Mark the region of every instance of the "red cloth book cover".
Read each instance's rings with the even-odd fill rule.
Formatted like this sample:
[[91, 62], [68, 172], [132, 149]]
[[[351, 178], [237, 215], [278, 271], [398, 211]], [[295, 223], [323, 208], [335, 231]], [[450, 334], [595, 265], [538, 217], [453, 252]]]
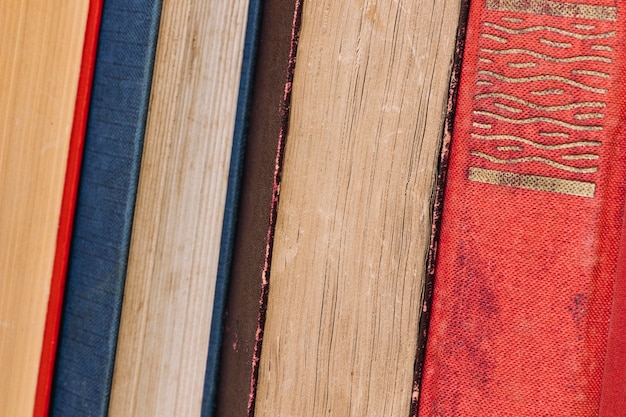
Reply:
[[429, 326], [419, 401], [419, 416], [626, 416], [624, 369], [626, 365], [624, 210], [626, 182], [626, 155], [624, 123], [626, 0], [471, 0], [465, 46], [449, 155]]

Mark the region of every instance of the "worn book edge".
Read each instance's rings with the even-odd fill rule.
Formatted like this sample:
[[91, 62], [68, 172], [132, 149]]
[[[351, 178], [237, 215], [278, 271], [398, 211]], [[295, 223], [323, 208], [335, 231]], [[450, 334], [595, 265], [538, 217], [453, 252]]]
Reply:
[[203, 417], [211, 416], [215, 413], [218, 378], [220, 369], [220, 356], [224, 330], [224, 317], [227, 299], [237, 221], [245, 149], [248, 130], [248, 119], [252, 101], [251, 97], [254, 83], [254, 72], [256, 61], [262, 4], [262, 0], [250, 0], [248, 7], [248, 15], [243, 50], [242, 69], [241, 73], [230, 163], [223, 224], [222, 229], [217, 275], [206, 369], [201, 413]]
[[51, 282], [50, 293], [44, 333], [42, 351], [35, 397], [34, 417], [44, 416], [48, 414], [55, 357], [62, 305], [64, 284], [67, 267], [80, 169], [92, 82], [103, 0], [91, 0], [88, 12], [80, 73], [71, 135], [57, 239]]
[[444, 122], [439, 163], [437, 170], [437, 176], [432, 201], [432, 216], [430, 244], [426, 266], [426, 273], [423, 290], [422, 309], [418, 326], [418, 340], [414, 371], [413, 391], [411, 399], [410, 416], [417, 417], [419, 402], [419, 393], [426, 350], [426, 343], [430, 318], [430, 310], [434, 285], [435, 269], [438, 252], [439, 233], [444, 201], [444, 195], [452, 134], [457, 103], [458, 92], [464, 52], [470, 3], [471, 0], [462, 0], [459, 18], [452, 70], [450, 76], [449, 94]]
[[292, 85], [295, 71], [296, 59], [302, 16], [302, 8], [304, 0], [296, 0], [292, 25], [291, 40], [284, 93], [281, 105], [281, 127], [279, 135], [274, 171], [272, 194], [270, 210], [270, 220], [266, 240], [266, 248], [264, 265], [262, 274], [261, 289], [259, 304], [258, 324], [255, 339], [250, 386], [250, 392], [247, 409], [247, 417], [253, 417], [255, 407], [259, 370], [259, 365], [261, 353], [269, 292], [269, 283], [274, 235], [278, 210], [285, 145], [289, 128], [289, 118], [291, 107], [291, 101]]

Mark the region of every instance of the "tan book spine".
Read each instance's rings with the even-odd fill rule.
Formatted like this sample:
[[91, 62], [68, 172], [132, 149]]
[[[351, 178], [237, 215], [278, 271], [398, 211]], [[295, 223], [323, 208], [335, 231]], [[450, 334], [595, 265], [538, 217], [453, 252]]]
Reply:
[[5, 0], [0, 3], [0, 150], [0, 415], [16, 417], [33, 415], [49, 303], [68, 159], [86, 29], [89, 1], [59, 1]]
[[255, 416], [405, 416], [409, 414], [425, 264], [430, 238], [431, 202], [442, 135], [461, 1], [362, 0], [355, 2], [305, 1], [293, 85], [293, 91], [269, 281], [269, 295], [256, 394]]
[[110, 416], [192, 416], [200, 414], [225, 197], [240, 74], [248, 1], [165, 0], [163, 4], [150, 104], [139, 184], [110, 407]]

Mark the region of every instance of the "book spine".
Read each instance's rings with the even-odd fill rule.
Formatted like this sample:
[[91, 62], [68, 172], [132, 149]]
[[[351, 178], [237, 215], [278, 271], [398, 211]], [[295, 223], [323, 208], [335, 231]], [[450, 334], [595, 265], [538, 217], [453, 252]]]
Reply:
[[53, 373], [58, 342], [62, 307], [74, 217], [80, 170], [84, 146], [84, 140], [91, 94], [95, 59], [101, 19], [103, 0], [91, 0], [89, 4], [82, 58], [69, 149], [59, 223], [48, 305], [40, 364], [35, 396], [33, 415], [37, 417], [48, 415], [53, 381]]
[[109, 411], [110, 415], [144, 414], [149, 415], [196, 415], [201, 413], [213, 303], [238, 93], [249, 0], [229, 2], [208, 2], [200, 0], [186, 0], [177, 2], [164, 2], [155, 67], [130, 251]]
[[109, 0], [104, 4], [91, 103], [86, 135], [84, 154], [69, 263], [61, 328], [51, 406], [52, 416], [106, 416], [108, 408], [133, 214], [150, 92], [155, 49], [158, 32], [161, 7], [161, 0], [143, 0], [131, 2], [123, 0]]
[[248, 120], [248, 127], [241, 184], [241, 196], [237, 218], [237, 226], [234, 240], [230, 281], [224, 316], [224, 333], [221, 347], [219, 381], [217, 388], [215, 415], [219, 416], [246, 415], [250, 392], [250, 382], [258, 319], [262, 272], [265, 260], [267, 232], [270, 225], [270, 212], [273, 182], [280, 130], [282, 125], [281, 103], [285, 89], [286, 71], [289, 59], [293, 18], [295, 7], [295, 0], [263, 0], [262, 7], [257, 56], [254, 68], [254, 84], [250, 93], [251, 109]]
[[447, 178], [451, 140], [453, 128], [454, 115], [456, 111], [460, 78], [463, 60], [467, 28], [467, 21], [469, 13], [470, 0], [462, 0], [460, 8], [453, 63], [450, 78], [449, 91], [440, 152], [435, 189], [432, 202], [432, 217], [430, 243], [427, 260], [422, 301], [422, 311], [419, 321], [416, 359], [414, 365], [413, 393], [411, 398], [410, 417], [417, 417], [419, 402], [419, 392], [422, 376], [430, 318], [437, 254], [440, 235], [441, 217], [443, 208], [444, 188]]
[[235, 120], [232, 148], [224, 213], [213, 309], [201, 413], [203, 417], [208, 417], [214, 415], [216, 402], [218, 378], [220, 367], [220, 356], [224, 330], [225, 311], [228, 293], [237, 222], [244, 158], [248, 128], [249, 115], [251, 107], [258, 42], [259, 29], [261, 20], [262, 0], [250, 0], [248, 7], [248, 16], [243, 49], [242, 67]]
[[482, 0], [471, 2], [457, 107], [454, 122], [434, 282], [433, 299], [419, 403], [419, 415], [533, 415], [614, 416], [623, 414], [623, 374], [613, 366], [623, 349], [624, 308], [619, 306], [624, 297], [624, 204], [626, 200], [626, 147], [624, 143], [624, 72], [625, 2], [612, 0], [530, 1]]
[[262, 273], [257, 330], [255, 334], [254, 355], [252, 361], [250, 388], [247, 410], [247, 417], [254, 417], [259, 377], [261, 351], [263, 343], [268, 302], [270, 277], [274, 240], [280, 195], [285, 147], [289, 128], [289, 121], [291, 106], [292, 89], [296, 63], [296, 59], [302, 21], [302, 11], [304, 0], [296, 0], [291, 31], [291, 38], [288, 65], [286, 71], [286, 79], [281, 106], [281, 122], [274, 171], [269, 224], [266, 239], [265, 259]]

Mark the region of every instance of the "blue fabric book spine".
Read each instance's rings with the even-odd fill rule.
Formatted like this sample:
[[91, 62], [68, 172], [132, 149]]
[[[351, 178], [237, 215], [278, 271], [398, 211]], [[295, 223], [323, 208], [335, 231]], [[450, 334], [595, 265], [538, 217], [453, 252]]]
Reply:
[[259, 29], [260, 25], [263, 0], [250, 0], [245, 38], [241, 73], [230, 166], [224, 217], [221, 240], [215, 294], [204, 388], [202, 408], [202, 417], [211, 417], [214, 413], [215, 408], [220, 359], [220, 353], [223, 337], [224, 317], [225, 307], [227, 299], [232, 255], [235, 236], [241, 180], [251, 100], [257, 51]]
[[50, 411], [51, 416], [66, 417], [107, 416], [128, 255], [129, 245], [150, 92], [155, 50], [161, 10], [161, 0], [106, 0], [104, 4], [88, 122], [66, 286]]

